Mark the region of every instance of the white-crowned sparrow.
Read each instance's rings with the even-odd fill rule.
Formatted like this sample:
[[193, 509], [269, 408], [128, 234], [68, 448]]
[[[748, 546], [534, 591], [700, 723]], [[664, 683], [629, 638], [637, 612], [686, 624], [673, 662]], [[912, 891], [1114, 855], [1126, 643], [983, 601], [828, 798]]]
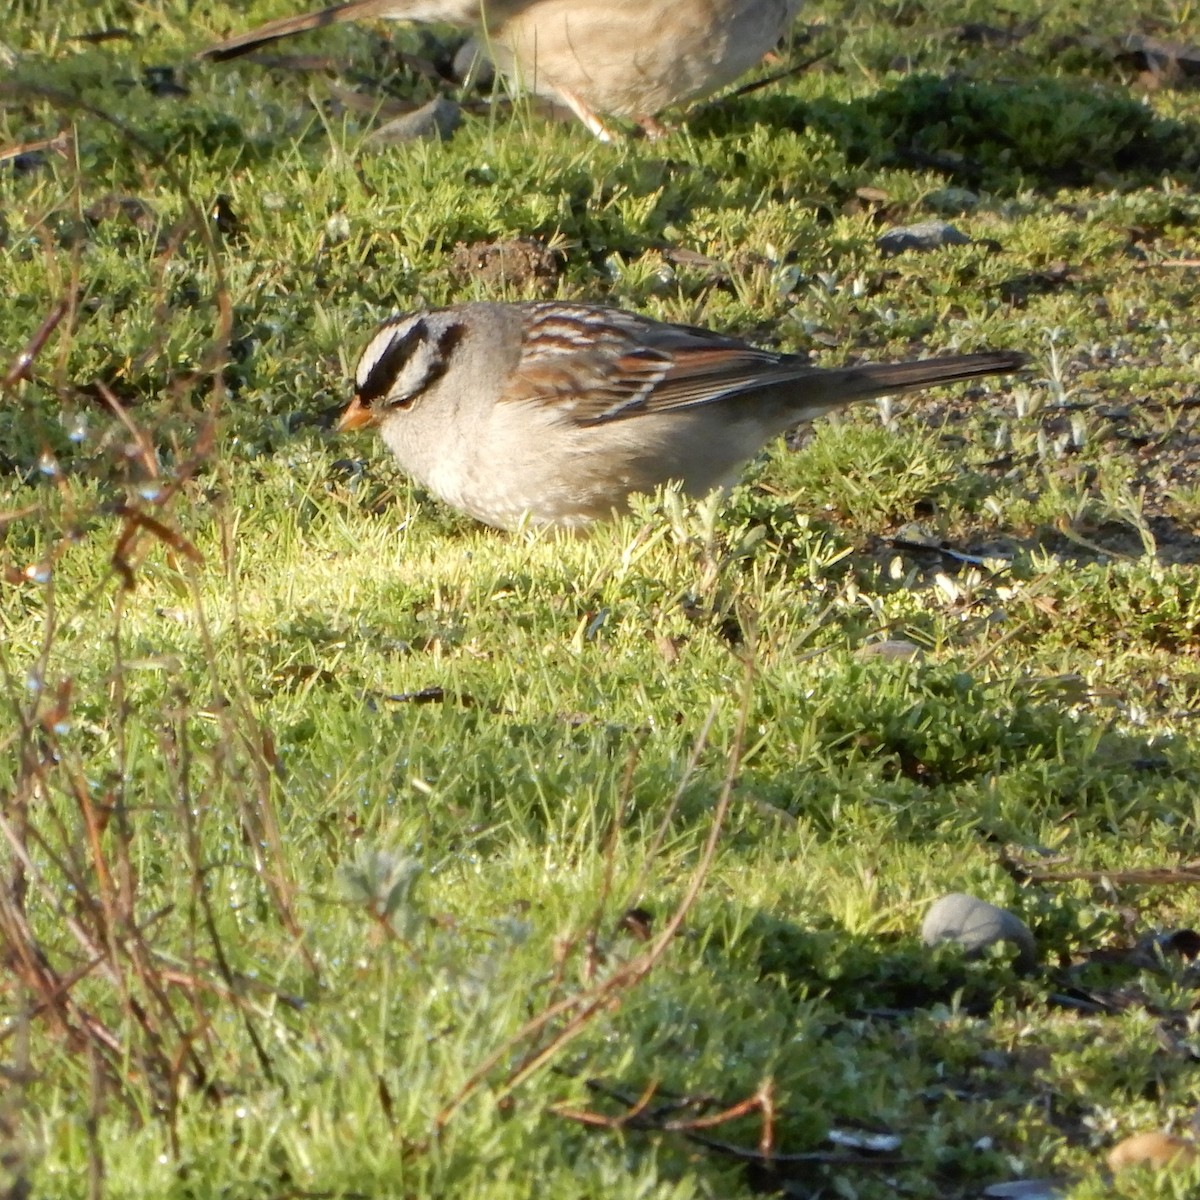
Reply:
[[630, 117], [652, 127], [654, 114], [721, 89], [755, 65], [788, 32], [802, 0], [352, 0], [323, 10], [275, 21], [206, 49], [202, 56], [219, 60], [235, 57], [275, 40], [330, 24], [374, 18], [455, 24], [475, 31], [500, 71], [514, 84], [569, 106], [598, 137], [609, 138], [603, 115]]
[[355, 370], [356, 394], [338, 424], [343, 431], [375, 423], [403, 468], [443, 501], [490, 525], [513, 528], [525, 517], [535, 525], [578, 528], [626, 509], [629, 496], [678, 480], [688, 494], [700, 495], [731, 482], [740, 467], [773, 436], [841, 406], [890, 393], [1015, 371], [1025, 360], [1018, 352], [992, 351], [889, 364], [867, 364], [835, 369], [813, 368], [802, 356], [768, 351], [706, 329], [659, 322], [615, 308], [550, 301], [519, 303], [471, 303], [393, 317], [372, 336]]

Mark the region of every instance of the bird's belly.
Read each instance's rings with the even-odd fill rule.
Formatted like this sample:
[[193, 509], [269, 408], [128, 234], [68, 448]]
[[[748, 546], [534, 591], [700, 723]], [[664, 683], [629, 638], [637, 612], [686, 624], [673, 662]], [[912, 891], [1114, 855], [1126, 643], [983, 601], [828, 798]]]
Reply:
[[402, 444], [389, 436], [389, 443], [403, 466], [441, 500], [490, 525], [510, 529], [525, 520], [536, 526], [577, 529], [627, 510], [629, 497], [676, 481], [688, 495], [701, 495], [735, 481], [740, 466], [757, 452], [765, 438], [761, 420], [716, 419], [708, 409], [631, 417], [602, 424], [577, 425], [548, 410], [530, 407], [522, 415], [494, 413], [488, 427], [461, 439], [429, 439], [415, 429], [412, 441]]
[[713, 0], [686, 6], [679, 0], [616, 0], [607, 7], [578, 5], [572, 0], [543, 0], [504, 24], [494, 48], [498, 66], [521, 86], [544, 95], [569, 92], [597, 113], [643, 117], [721, 89], [754, 66], [786, 31], [797, 6], [796, 0]]

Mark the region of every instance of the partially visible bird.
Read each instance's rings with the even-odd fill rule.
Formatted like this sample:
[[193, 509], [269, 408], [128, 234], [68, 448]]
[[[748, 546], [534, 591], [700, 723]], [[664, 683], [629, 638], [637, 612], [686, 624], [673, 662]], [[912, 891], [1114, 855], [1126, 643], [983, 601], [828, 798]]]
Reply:
[[812, 367], [802, 356], [769, 351], [707, 329], [662, 323], [620, 309], [558, 301], [515, 303], [469, 303], [393, 317], [371, 337], [355, 369], [355, 395], [338, 425], [343, 431], [376, 424], [404, 470], [448, 504], [490, 525], [511, 528], [528, 519], [533, 525], [577, 529], [626, 509], [629, 497], [677, 480], [693, 496], [730, 484], [741, 466], [775, 435], [832, 410], [881, 395], [1013, 372], [1026, 361], [1020, 353], [1002, 350], [830, 369]]
[[612, 139], [604, 116], [632, 118], [653, 132], [657, 113], [720, 90], [757, 64], [789, 30], [802, 0], [351, 0], [322, 10], [276, 20], [208, 48], [200, 56], [216, 60], [234, 58], [279, 39], [327, 25], [374, 18], [450, 24], [474, 31], [500, 72], [515, 85], [568, 106], [599, 138]]

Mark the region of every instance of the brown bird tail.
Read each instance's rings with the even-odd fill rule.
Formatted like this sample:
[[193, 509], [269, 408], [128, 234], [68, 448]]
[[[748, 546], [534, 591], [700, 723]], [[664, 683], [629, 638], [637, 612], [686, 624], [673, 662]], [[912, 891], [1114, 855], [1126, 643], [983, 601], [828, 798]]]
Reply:
[[987, 351], [975, 353], [939, 356], [927, 359], [890, 364], [861, 364], [824, 373], [833, 406], [933, 386], [965, 381], [985, 376], [1015, 372], [1026, 364], [1026, 356], [1016, 351]]
[[351, 2], [337, 4], [318, 11], [275, 20], [260, 26], [255, 29], [211, 46], [200, 52], [196, 57], [216, 61], [224, 61], [238, 57], [278, 40], [300, 33], [340, 22], [353, 20], [361, 15], [361, 5]]

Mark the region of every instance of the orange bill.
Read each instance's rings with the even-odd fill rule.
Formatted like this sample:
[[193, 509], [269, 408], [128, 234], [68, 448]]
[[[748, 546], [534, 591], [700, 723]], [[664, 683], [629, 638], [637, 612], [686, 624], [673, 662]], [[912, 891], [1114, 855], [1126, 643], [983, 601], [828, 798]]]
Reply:
[[341, 415], [335, 427], [336, 432], [346, 432], [360, 429], [374, 423], [376, 418], [370, 407], [362, 403], [361, 399], [356, 395]]

